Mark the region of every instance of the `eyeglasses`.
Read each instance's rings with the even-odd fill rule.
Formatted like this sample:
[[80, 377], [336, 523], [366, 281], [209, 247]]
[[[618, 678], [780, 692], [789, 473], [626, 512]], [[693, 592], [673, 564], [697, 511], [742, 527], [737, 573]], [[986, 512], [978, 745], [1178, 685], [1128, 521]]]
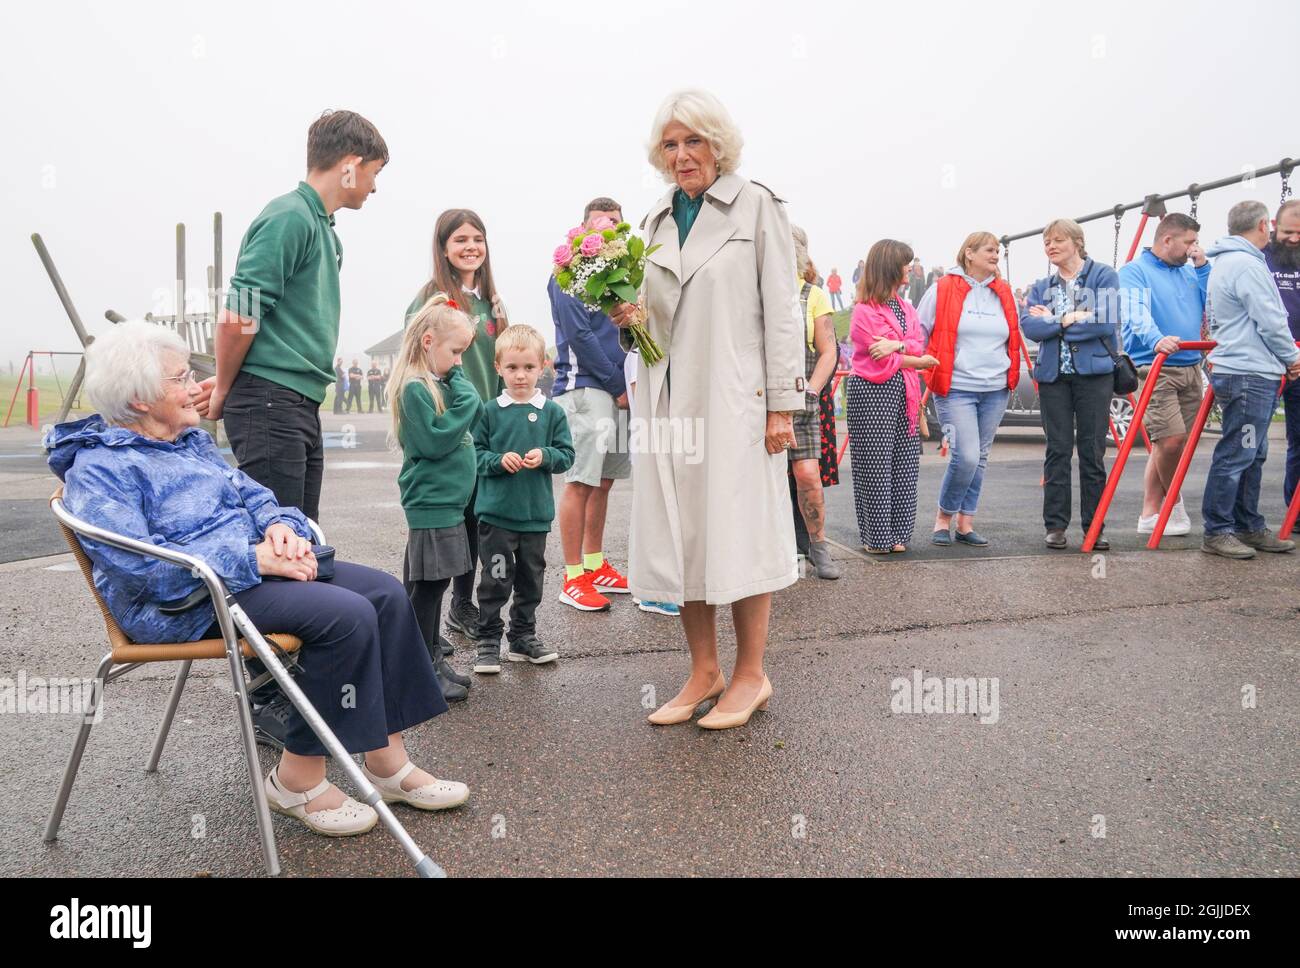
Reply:
[[162, 382], [178, 382], [183, 386], [196, 379], [196, 374], [194, 370], [190, 369], [183, 374], [164, 378]]

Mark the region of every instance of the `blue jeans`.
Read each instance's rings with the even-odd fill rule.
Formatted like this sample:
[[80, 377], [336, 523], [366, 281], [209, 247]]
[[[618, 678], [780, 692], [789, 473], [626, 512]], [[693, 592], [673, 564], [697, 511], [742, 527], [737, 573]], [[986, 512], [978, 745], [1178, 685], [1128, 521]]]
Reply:
[[949, 463], [940, 489], [939, 508], [942, 513], [974, 515], [977, 510], [990, 448], [1009, 399], [1009, 390], [1004, 389], [978, 392], [954, 389], [946, 396], [936, 396], [934, 400], [943, 431], [951, 449]]
[[1283, 398], [1285, 407], [1287, 448], [1284, 483], [1284, 501], [1289, 506], [1300, 478], [1300, 381], [1289, 381], [1284, 389]]
[[1266, 528], [1265, 518], [1258, 512], [1262, 468], [1267, 457], [1269, 424], [1277, 401], [1280, 380], [1251, 375], [1219, 374], [1211, 372], [1209, 379], [1222, 413], [1222, 436], [1214, 450], [1203, 498], [1202, 510], [1205, 536], [1262, 531]]

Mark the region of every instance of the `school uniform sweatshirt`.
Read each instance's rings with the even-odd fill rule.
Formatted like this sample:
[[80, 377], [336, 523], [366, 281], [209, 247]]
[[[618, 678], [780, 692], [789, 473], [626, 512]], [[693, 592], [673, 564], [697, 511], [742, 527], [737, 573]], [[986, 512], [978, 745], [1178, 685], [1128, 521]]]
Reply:
[[[517, 532], [549, 532], [554, 515], [552, 475], [568, 470], [574, 462], [575, 454], [566, 415], [560, 406], [537, 390], [529, 401], [518, 403], [506, 391], [484, 405], [473, 434], [478, 466], [478, 492], [475, 505], [476, 517], [490, 525]], [[522, 457], [535, 448], [542, 449], [542, 462], [538, 468], [523, 468], [511, 475], [502, 465], [503, 454], [513, 452]]]
[[403, 386], [400, 404], [400, 439], [404, 458], [398, 480], [401, 502], [410, 529], [435, 529], [451, 527], [464, 520], [464, 512], [474, 488], [477, 472], [475, 449], [471, 432], [483, 408], [478, 391], [459, 367], [454, 367], [440, 384], [446, 410], [439, 415], [427, 385], [421, 380], [413, 379]]

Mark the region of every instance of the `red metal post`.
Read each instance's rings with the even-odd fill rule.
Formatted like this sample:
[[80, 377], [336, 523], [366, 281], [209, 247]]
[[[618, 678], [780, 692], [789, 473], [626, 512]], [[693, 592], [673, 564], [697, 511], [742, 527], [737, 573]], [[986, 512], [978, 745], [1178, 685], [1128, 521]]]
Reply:
[[[1131, 430], [1124, 438], [1082, 547], [1084, 553], [1091, 552], [1104, 525], [1105, 517], [1132, 449], [1135, 436]], [[1136, 404], [1132, 420], [1140, 426], [1167, 354], [1157, 353], [1142, 388], [1142, 392]], [[1213, 349], [1216, 343], [1211, 341], [1180, 343], [1180, 350], [1192, 350], [1201, 351]]]
[[[1144, 424], [1139, 424], [1139, 428], [1148, 454], [1152, 451], [1152, 444], [1145, 428]], [[1136, 400], [1131, 392], [1128, 396], [1129, 402], [1136, 408]], [[1132, 424], [1130, 424], [1130, 433], [1132, 428]]]
[[1279, 540], [1287, 540], [1300, 517], [1300, 486], [1297, 486], [1278, 535]]
[[27, 374], [29, 366], [34, 366], [32, 362], [32, 354], [29, 352], [20, 371], [13, 395], [4, 420], [3, 426], [7, 428], [19, 392], [22, 388], [23, 378]]
[[1215, 396], [1212, 386], [1204, 394], [1198, 413], [1183, 449], [1180, 459], [1161, 507], [1156, 524], [1147, 544], [1148, 549], [1154, 550], [1158, 548], [1169, 518], [1178, 501], [1180, 490], [1214, 403]]
[[1136, 252], [1142, 238], [1149, 215], [1143, 212], [1138, 226], [1137, 231], [1125, 261], [1130, 262], [1134, 259]]

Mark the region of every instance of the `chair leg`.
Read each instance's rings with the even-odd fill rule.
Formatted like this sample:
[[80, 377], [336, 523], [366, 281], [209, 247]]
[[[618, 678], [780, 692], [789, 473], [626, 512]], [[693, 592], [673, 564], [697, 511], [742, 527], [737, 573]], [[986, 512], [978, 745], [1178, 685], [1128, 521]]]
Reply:
[[83, 720], [75, 738], [74, 743], [54, 805], [48, 820], [43, 839], [47, 844], [55, 842], [88, 739], [108, 680], [108, 674], [113, 664], [112, 654], [108, 653], [101, 661], [97, 669], [90, 708], [85, 711]]
[[249, 777], [262, 851], [267, 872], [271, 876], [276, 876], [281, 872], [269, 808], [262, 777], [240, 655], [237, 649], [228, 656], [244, 753], [248, 766]]
[[181, 664], [160, 726], [152, 752], [146, 766], [146, 772], [153, 773], [157, 771], [161, 756], [192, 664], [192, 660], [183, 660]]

